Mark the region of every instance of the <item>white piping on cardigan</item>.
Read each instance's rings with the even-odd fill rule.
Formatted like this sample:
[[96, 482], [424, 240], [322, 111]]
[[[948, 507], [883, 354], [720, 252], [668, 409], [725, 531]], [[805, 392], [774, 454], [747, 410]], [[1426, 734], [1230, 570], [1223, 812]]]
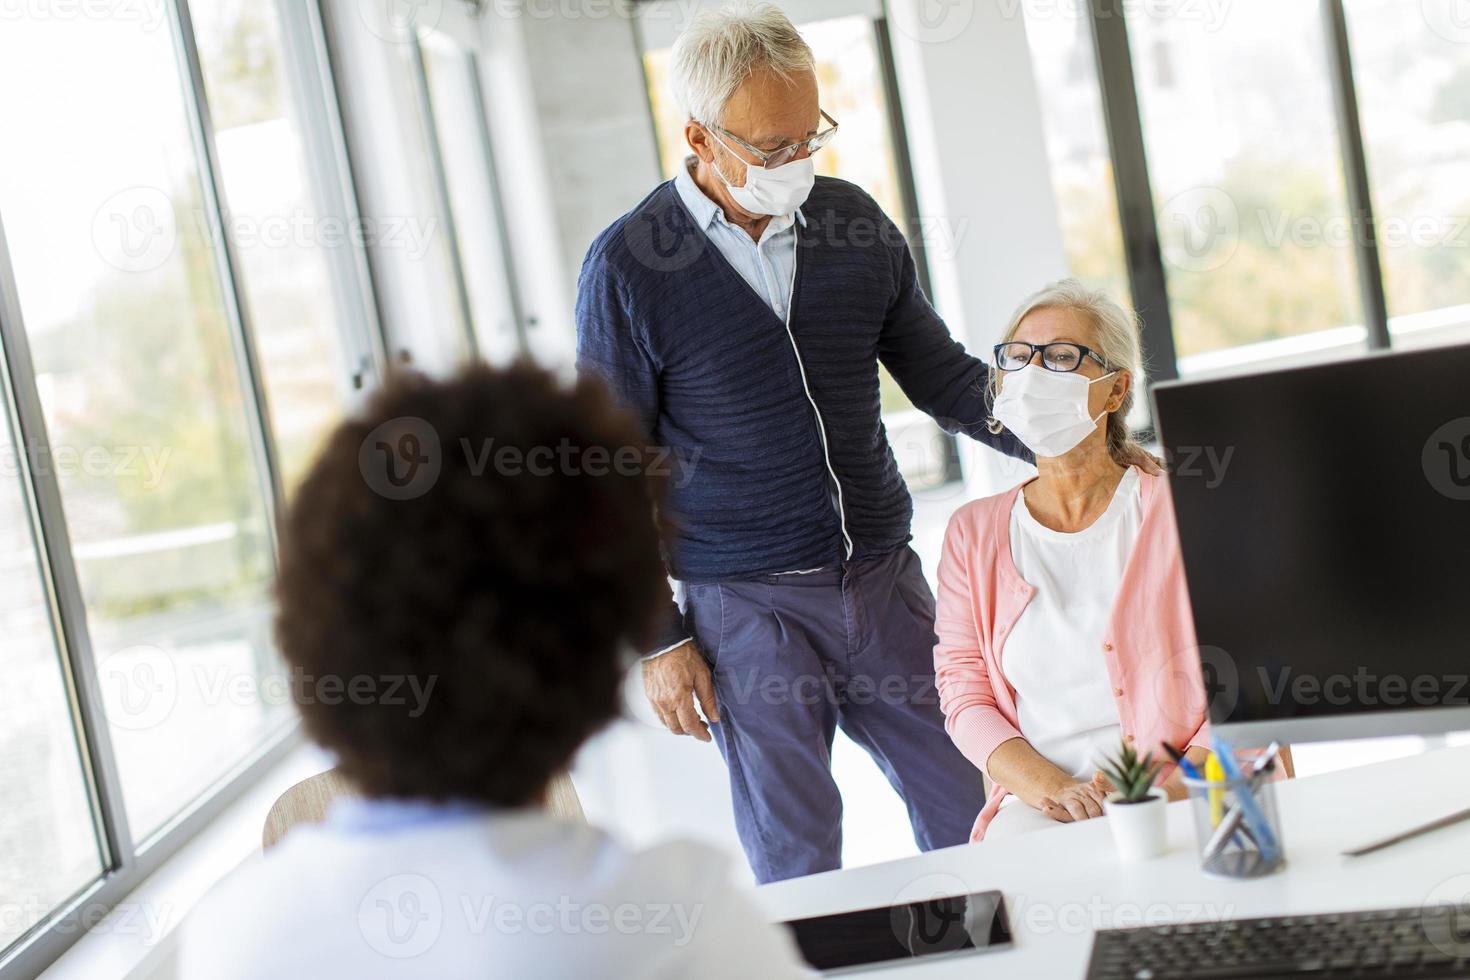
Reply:
[[791, 321], [798, 268], [799, 263], [794, 263], [785, 314], [785, 326], [796, 360], [804, 390], [813, 410], [822, 447], [826, 467], [836, 488], [836, 500], [840, 526], [846, 549], [846, 558], [851, 561], [854, 551], [854, 545], [847, 528], [842, 486], [832, 465], [824, 421], [810, 388], [798, 346], [791, 327]]

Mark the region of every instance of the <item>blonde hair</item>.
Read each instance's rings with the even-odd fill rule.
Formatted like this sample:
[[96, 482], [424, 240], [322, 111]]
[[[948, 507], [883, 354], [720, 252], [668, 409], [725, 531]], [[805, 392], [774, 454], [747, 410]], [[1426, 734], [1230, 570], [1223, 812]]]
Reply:
[[[1104, 360], [1108, 371], [1126, 371], [1131, 375], [1132, 383], [1120, 406], [1106, 418], [1106, 441], [1109, 453], [1120, 466], [1131, 466], [1153, 458], [1134, 438], [1128, 417], [1135, 403], [1135, 393], [1145, 384], [1146, 376], [1137, 315], [1103, 291], [1089, 288], [1076, 279], [1066, 278], [1049, 284], [1025, 300], [1016, 311], [998, 342], [1003, 343], [1012, 340], [1026, 317], [1035, 312], [1049, 309], [1066, 310], [1083, 316], [1092, 328], [1095, 353]], [[991, 371], [987, 394], [992, 405], [999, 390], [1000, 371]], [[1004, 430], [1000, 422], [992, 417], [987, 422], [987, 428], [996, 435]]]
[[786, 80], [799, 73], [814, 70], [815, 61], [811, 50], [787, 16], [772, 3], [736, 0], [728, 5], [701, 10], [675, 40], [671, 53], [671, 84], [675, 100], [691, 119], [703, 125], [721, 125], [726, 104], [739, 87], [755, 71], [769, 70]]

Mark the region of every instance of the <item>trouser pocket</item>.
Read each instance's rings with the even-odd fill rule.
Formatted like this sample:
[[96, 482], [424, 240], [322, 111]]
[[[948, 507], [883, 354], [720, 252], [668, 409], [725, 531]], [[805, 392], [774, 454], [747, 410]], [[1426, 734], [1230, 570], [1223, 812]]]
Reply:
[[724, 635], [724, 600], [721, 586], [717, 583], [701, 583], [684, 586], [686, 597], [684, 619], [686, 629], [695, 642], [697, 649], [712, 669], [716, 666]]

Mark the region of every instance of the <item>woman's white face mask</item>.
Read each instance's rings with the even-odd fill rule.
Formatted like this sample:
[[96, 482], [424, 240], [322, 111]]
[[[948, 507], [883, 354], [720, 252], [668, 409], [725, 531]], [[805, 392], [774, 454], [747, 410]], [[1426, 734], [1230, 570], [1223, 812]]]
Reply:
[[992, 416], [1010, 431], [1038, 457], [1061, 457], [1071, 451], [1096, 429], [1098, 421], [1106, 415], [1106, 410], [1095, 417], [1089, 414], [1090, 385], [1114, 376], [1117, 370], [1091, 380], [1075, 372], [1054, 372], [1034, 363], [1006, 375], [992, 410]]
[[[806, 201], [814, 185], [815, 174], [813, 160], [809, 156], [769, 169], [747, 163], [744, 186], [734, 187], [716, 165], [715, 171], [727, 188], [734, 202], [748, 213], [775, 216], [791, 215]], [[740, 158], [712, 128], [709, 133], [733, 156]]]

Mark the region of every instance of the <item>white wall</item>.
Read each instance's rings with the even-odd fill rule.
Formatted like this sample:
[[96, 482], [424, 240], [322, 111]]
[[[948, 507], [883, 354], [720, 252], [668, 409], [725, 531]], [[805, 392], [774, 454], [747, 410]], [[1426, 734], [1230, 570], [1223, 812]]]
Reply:
[[632, 21], [623, 7], [607, 0], [559, 0], [555, 3], [502, 1], [488, 5], [482, 24], [488, 106], [505, 201], [528, 313], [538, 321], [529, 337], [538, 358], [547, 363], [568, 364], [574, 350], [572, 302], [577, 274], [587, 247], [603, 228], [638, 202], [661, 180], [655, 138]]
[[530, 96], [534, 81], [521, 18], [490, 15], [481, 19], [482, 52], [481, 70], [503, 212], [511, 237], [511, 260], [520, 291], [529, 344], [537, 358], [549, 364], [566, 359], [573, 348], [572, 302], [559, 226], [547, 218], [556, 212], [557, 202], [537, 105]]

